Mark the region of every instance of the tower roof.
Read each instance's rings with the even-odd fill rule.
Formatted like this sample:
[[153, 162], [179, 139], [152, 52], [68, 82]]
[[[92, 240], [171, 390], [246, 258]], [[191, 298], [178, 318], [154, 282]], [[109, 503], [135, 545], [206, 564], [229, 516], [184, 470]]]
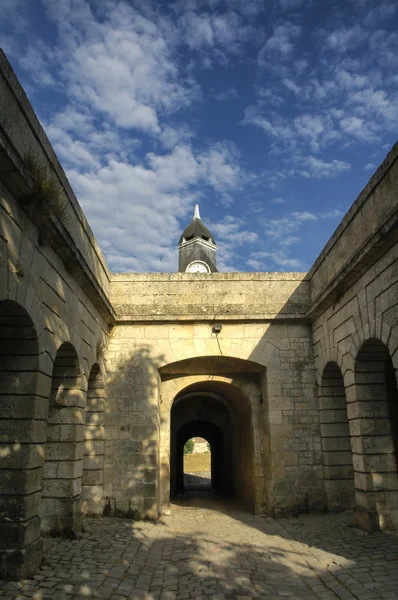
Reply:
[[216, 245], [215, 239], [210, 232], [206, 227], [200, 217], [199, 209], [199, 205], [196, 204], [193, 218], [191, 222], [182, 234], [180, 238], [179, 243], [180, 244], [186, 241], [199, 238], [212, 243], [212, 244]]

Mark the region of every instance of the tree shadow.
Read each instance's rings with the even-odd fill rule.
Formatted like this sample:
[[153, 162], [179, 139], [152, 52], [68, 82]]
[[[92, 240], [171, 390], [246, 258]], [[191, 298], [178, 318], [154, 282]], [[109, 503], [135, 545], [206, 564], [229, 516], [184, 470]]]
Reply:
[[[58, 596], [76, 600], [88, 597], [137, 600], [176, 599], [191, 597], [231, 600], [237, 599], [290, 597], [299, 600], [343, 598], [371, 598], [375, 600], [393, 597], [398, 581], [396, 558], [398, 554], [398, 537], [381, 533], [369, 534], [350, 528], [348, 537], [331, 527], [333, 519], [335, 526], [342, 515], [327, 517], [298, 517], [292, 534], [284, 527], [290, 519], [278, 521], [248, 515], [243, 519], [200, 509], [200, 515], [190, 507], [179, 507], [178, 521], [164, 517], [157, 522], [134, 522], [124, 519], [87, 519], [87, 533], [79, 540], [45, 540], [45, 564], [34, 580], [0, 587], [0, 597], [17, 598], [32, 596], [37, 600], [53, 599]], [[308, 542], [326, 534], [324, 545], [327, 552], [320, 552]], [[304, 544], [296, 534], [301, 527]], [[327, 548], [328, 544], [334, 536], [335, 543]], [[255, 520], [255, 530], [249, 530]], [[346, 548], [342, 557], [342, 544]]]
[[[127, 344], [127, 340], [111, 339], [110, 351], [117, 347], [115, 360], [109, 360], [107, 382], [107, 404], [104, 421], [105, 432], [104, 482], [105, 514], [109, 516], [142, 517], [157, 518], [158, 494], [159, 453], [158, 449], [159, 429], [159, 379], [157, 362], [150, 357], [150, 346], [142, 345], [131, 351], [124, 350]], [[162, 361], [161, 354], [156, 360]]]

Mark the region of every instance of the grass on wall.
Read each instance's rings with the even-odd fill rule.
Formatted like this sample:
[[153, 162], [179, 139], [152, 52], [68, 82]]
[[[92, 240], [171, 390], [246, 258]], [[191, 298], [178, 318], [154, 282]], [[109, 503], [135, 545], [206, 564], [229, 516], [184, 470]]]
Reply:
[[45, 216], [54, 213], [65, 226], [70, 221], [70, 215], [68, 209], [68, 201], [57, 178], [49, 172], [48, 166], [46, 162], [40, 158], [33, 152], [30, 151], [25, 156], [25, 164], [33, 181], [33, 185], [29, 192], [25, 194], [21, 199], [26, 207], [38, 216]]

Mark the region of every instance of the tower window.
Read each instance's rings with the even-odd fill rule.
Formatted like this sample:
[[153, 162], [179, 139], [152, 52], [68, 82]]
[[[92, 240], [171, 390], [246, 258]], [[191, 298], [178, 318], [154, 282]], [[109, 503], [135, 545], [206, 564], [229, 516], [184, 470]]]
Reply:
[[202, 239], [206, 240], [204, 241], [208, 241], [211, 239], [207, 237], [203, 235], [202, 234]]

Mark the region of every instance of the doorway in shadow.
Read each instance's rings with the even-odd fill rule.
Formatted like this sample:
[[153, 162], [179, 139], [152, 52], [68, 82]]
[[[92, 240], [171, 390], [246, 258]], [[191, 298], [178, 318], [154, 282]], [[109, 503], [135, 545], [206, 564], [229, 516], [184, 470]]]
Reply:
[[[207, 495], [224, 497], [237, 496], [247, 508], [252, 509], [253, 503], [253, 444], [250, 414], [250, 407], [240, 395], [240, 404], [234, 402], [233, 394], [229, 400], [228, 394], [219, 393], [213, 383], [204, 382], [184, 389], [175, 399], [171, 410], [170, 463], [170, 495], [172, 499]], [[184, 445], [193, 437], [200, 437], [208, 441], [211, 452], [211, 481], [204, 479], [201, 482], [200, 473], [195, 481], [184, 476]], [[229, 386], [222, 386], [224, 392]]]

